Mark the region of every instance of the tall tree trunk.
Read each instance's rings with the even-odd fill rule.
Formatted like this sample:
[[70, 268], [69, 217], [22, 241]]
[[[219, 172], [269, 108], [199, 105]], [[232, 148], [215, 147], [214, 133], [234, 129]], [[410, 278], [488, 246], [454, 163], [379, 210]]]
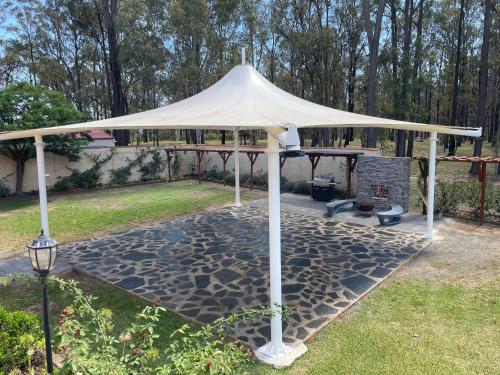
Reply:
[[[104, 20], [106, 25], [109, 53], [109, 63], [111, 80], [112, 94], [111, 113], [112, 117], [118, 117], [126, 114], [126, 108], [125, 97], [123, 91], [120, 62], [119, 64], [119, 48], [116, 30], [116, 22], [115, 22], [118, 11], [117, 0], [103, 0]], [[127, 146], [130, 142], [130, 130], [114, 130], [114, 136], [117, 142], [117, 146]]]
[[[465, 14], [465, 0], [460, 0], [460, 12], [458, 28], [458, 32], [456, 50], [455, 64], [454, 73], [454, 77], [451, 112], [450, 125], [453, 126], [457, 126], [458, 97], [459, 91], [458, 86], [459, 82], [459, 78], [461, 57], [462, 37], [463, 31], [463, 26]], [[454, 156], [456, 152], [456, 140], [454, 135], [449, 135], [448, 140], [448, 156]]]
[[[378, 4], [374, 29], [370, 15], [370, 0], [363, 0], [363, 11], [365, 27], [368, 39], [369, 53], [368, 81], [367, 84], [367, 104], [366, 111], [367, 115], [375, 116], [376, 112], [376, 93], [377, 65], [378, 53], [382, 19], [385, 5], [385, 0], [378, 0]], [[366, 131], [365, 147], [376, 147], [376, 133], [374, 128], [368, 128]]]
[[[422, 44], [423, 22], [424, 4], [425, 0], [420, 0], [418, 17], [416, 27], [417, 32], [416, 37], [412, 82], [413, 90], [413, 102], [412, 121], [417, 122], [417, 116], [420, 106], [421, 93], [422, 89], [419, 80], [422, 55]], [[409, 130], [406, 157], [413, 157], [413, 151], [415, 132]]]
[[[490, 36], [492, 5], [492, 0], [485, 0], [484, 9], [484, 19], [480, 66], [479, 79], [478, 99], [477, 116], [477, 127], [484, 129], [486, 121], [487, 86], [488, 82], [488, 66], [489, 46]], [[476, 139], [474, 147], [474, 156], [481, 157], [482, 146], [484, 135]], [[478, 171], [478, 163], [473, 163], [471, 167], [470, 173], [476, 175]]]
[[[411, 110], [411, 104], [410, 77], [411, 73], [410, 62], [410, 56], [411, 38], [413, 22], [413, 13], [414, 11], [413, 0], [405, 0], [404, 11], [404, 28], [403, 49], [401, 65], [401, 85], [400, 104], [399, 102], [400, 109], [399, 118], [402, 120], [408, 120], [409, 114]], [[397, 141], [396, 156], [404, 157], [406, 153], [405, 147], [406, 145], [406, 131], [402, 130], [398, 130], [397, 135]]]
[[25, 168], [26, 159], [23, 157], [16, 159], [16, 194], [20, 196], [23, 195], [23, 187]]

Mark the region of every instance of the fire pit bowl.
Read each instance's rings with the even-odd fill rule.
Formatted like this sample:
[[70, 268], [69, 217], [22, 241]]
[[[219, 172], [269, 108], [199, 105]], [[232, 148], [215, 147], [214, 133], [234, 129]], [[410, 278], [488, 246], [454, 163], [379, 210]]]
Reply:
[[368, 202], [361, 202], [357, 204], [356, 209], [358, 215], [363, 216], [371, 216], [374, 214], [373, 209], [374, 209], [374, 205]]

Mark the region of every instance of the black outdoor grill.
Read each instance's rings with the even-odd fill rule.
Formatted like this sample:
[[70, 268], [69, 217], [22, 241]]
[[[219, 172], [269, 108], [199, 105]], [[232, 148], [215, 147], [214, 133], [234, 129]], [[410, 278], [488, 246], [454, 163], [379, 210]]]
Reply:
[[314, 200], [328, 202], [334, 200], [335, 192], [335, 185], [333, 178], [328, 176], [317, 176], [310, 182], [312, 186], [311, 189], [311, 196]]

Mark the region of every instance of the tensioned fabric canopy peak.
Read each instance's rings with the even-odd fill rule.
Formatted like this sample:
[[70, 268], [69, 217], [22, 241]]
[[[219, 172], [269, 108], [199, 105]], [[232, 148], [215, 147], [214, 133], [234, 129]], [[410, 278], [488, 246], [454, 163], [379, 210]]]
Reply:
[[285, 127], [289, 124], [293, 124], [300, 128], [315, 127], [354, 127], [358, 128], [373, 127], [432, 132], [479, 137], [481, 133], [481, 128], [462, 128], [406, 122], [369, 116], [338, 110], [301, 99], [280, 89], [266, 79], [255, 69], [248, 65], [238, 65], [212, 86], [198, 94], [181, 101], [152, 110], [114, 118], [75, 124], [21, 131], [0, 133], [0, 141], [4, 140], [47, 135], [87, 131], [98, 129], [218, 129], [224, 130], [270, 128]]

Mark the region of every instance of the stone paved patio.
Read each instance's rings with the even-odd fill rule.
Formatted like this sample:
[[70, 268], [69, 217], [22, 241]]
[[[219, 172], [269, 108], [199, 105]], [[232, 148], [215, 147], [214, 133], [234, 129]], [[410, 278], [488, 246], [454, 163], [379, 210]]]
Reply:
[[[139, 295], [151, 301], [158, 297], [164, 306], [188, 318], [201, 322], [210, 322], [224, 314], [236, 311], [242, 306], [268, 305], [268, 292], [269, 274], [267, 211], [259, 208], [244, 207], [221, 209], [90, 240], [60, 247], [60, 256], [78, 269]], [[284, 340], [290, 342], [309, 338], [420, 250], [427, 244], [420, 235], [370, 227], [357, 224], [337, 222], [322, 218], [287, 213], [282, 215], [282, 267], [284, 305], [296, 306], [284, 326]], [[269, 338], [268, 319], [264, 319], [251, 326], [239, 325], [235, 334], [253, 348], [263, 345]]]

